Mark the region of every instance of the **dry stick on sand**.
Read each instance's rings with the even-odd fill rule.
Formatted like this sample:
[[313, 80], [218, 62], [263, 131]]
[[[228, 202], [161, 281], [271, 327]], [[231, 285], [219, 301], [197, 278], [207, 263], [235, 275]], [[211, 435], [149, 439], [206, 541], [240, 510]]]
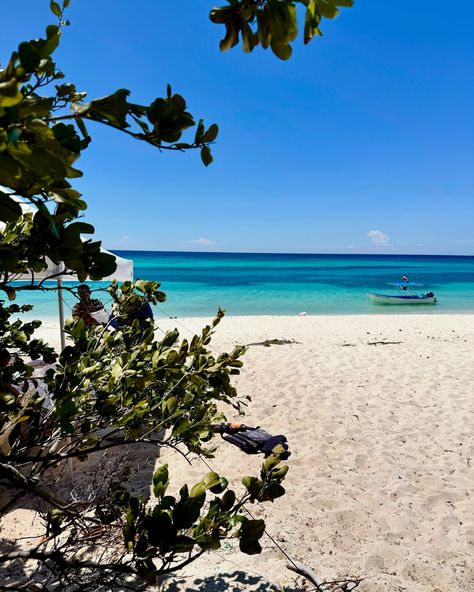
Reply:
[[348, 592], [355, 589], [363, 579], [355, 579], [327, 582], [323, 581], [311, 568], [299, 562], [293, 560], [286, 564], [287, 569], [291, 570], [304, 578], [315, 586], [315, 592], [334, 591]]

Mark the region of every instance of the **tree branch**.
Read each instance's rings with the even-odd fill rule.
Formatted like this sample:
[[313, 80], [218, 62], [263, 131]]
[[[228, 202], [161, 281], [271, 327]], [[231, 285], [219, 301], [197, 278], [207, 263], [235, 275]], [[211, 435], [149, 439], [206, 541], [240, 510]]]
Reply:
[[43, 121], [50, 122], [69, 120], [75, 120], [79, 119], [102, 124], [124, 133], [138, 140], [144, 141], [160, 150], [177, 151], [184, 152], [187, 150], [201, 149], [204, 145], [211, 145], [216, 142], [207, 142], [200, 144], [193, 143], [185, 147], [178, 147], [174, 144], [167, 145], [157, 144], [150, 141], [145, 134], [137, 133], [115, 125], [109, 122], [105, 121], [72, 114], [73, 115], [68, 115], [46, 118]]

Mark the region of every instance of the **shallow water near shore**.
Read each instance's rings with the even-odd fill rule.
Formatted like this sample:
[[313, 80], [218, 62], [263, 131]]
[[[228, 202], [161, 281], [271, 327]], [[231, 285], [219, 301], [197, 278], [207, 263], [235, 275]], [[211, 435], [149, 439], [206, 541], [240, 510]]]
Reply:
[[[215, 253], [132, 251], [114, 251], [122, 257], [133, 259], [135, 278], [160, 281], [168, 300], [155, 309], [156, 316], [212, 316], [220, 305], [229, 315], [291, 315], [305, 312], [309, 315], [332, 314], [349, 314], [474, 313], [474, 256], [354, 255]], [[387, 282], [397, 281], [405, 274], [410, 280], [423, 283], [424, 289], [433, 291], [438, 299], [438, 305], [378, 306], [371, 304], [367, 297], [368, 292], [393, 292], [394, 288], [387, 286]], [[54, 319], [58, 313], [55, 292], [18, 295], [18, 303], [32, 302], [35, 306], [35, 316]], [[66, 316], [76, 300], [72, 294], [65, 294]], [[107, 292], [97, 292], [96, 296], [106, 303], [109, 299]], [[105, 289], [107, 284], [93, 283], [92, 288]]]

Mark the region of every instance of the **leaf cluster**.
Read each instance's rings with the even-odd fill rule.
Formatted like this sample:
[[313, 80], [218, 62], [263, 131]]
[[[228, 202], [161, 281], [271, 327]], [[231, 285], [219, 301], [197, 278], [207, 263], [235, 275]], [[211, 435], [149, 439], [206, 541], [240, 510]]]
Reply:
[[[55, 404], [53, 414], [64, 433], [87, 433], [105, 427], [122, 430], [124, 441], [133, 440], [144, 434], [170, 429], [170, 442], [185, 444], [189, 450], [202, 451], [202, 442], [211, 439], [211, 424], [221, 419], [215, 402], [220, 401], [239, 407], [235, 389], [230, 382], [230, 376], [239, 372], [242, 363], [239, 359], [245, 349], [237, 346], [231, 353], [214, 356], [207, 348], [214, 330], [223, 314], [221, 310], [216, 319], [190, 341], [184, 339], [180, 342], [177, 330], [166, 333], [160, 342], [155, 340], [153, 324], [142, 333], [137, 324], [125, 325], [120, 331], [110, 332], [100, 327], [87, 327], [81, 320], [68, 322], [66, 329], [73, 341], [60, 355], [58, 368], [49, 378], [48, 386]], [[123, 294], [119, 288], [115, 305], [120, 305]], [[158, 299], [162, 294], [157, 288], [153, 293]], [[91, 447], [84, 441], [84, 451]], [[124, 288], [126, 292], [131, 288], [127, 283]]]
[[[211, 471], [190, 489], [186, 484], [179, 490], [179, 498], [167, 494], [169, 483], [168, 465], [163, 465], [153, 474], [153, 491], [155, 499], [151, 507], [141, 499], [129, 496], [124, 491], [120, 491], [121, 499], [127, 503], [126, 523], [123, 530], [127, 550], [137, 559], [137, 567], [148, 582], [155, 583], [157, 573], [167, 573], [173, 563], [182, 561], [178, 557], [188, 553], [187, 561], [207, 550], [220, 548], [223, 540], [233, 537], [238, 538], [240, 550], [247, 554], [257, 554], [261, 552], [260, 540], [265, 530], [264, 520], [250, 519], [242, 510], [245, 503], [255, 501], [272, 501], [284, 492], [280, 484], [287, 472], [288, 466], [280, 466], [279, 456], [271, 455], [263, 465], [261, 473], [261, 486], [258, 493], [250, 490], [246, 484], [254, 477], [244, 477], [243, 482], [248, 491], [238, 500], [235, 492], [229, 488], [226, 479]], [[156, 558], [161, 558], [161, 570], [156, 570]], [[215, 495], [207, 500], [208, 492]]]
[[[33, 396], [17, 398], [2, 407], [0, 441], [8, 437], [8, 447], [0, 447], [0, 485], [6, 483], [23, 493], [32, 492], [52, 505], [46, 516], [48, 534], [55, 539], [66, 533], [70, 542], [78, 540], [78, 525], [102, 523], [112, 528], [122, 527], [124, 551], [128, 560], [120, 562], [120, 569], [126, 568], [144, 582], [154, 583], [159, 575], [172, 572], [210, 549], [218, 549], [225, 538], [237, 537], [242, 552], [252, 554], [261, 552], [259, 541], [264, 531], [264, 521], [249, 519], [243, 512], [244, 503], [272, 501], [285, 493], [281, 483], [287, 471], [276, 455], [270, 456], [262, 466], [260, 477], [243, 477], [245, 492], [238, 500], [235, 492], [228, 488], [228, 480], [211, 471], [192, 487], [182, 486], [178, 497], [168, 496], [169, 477], [167, 464], [154, 473], [152, 482], [154, 499], [150, 502], [130, 494], [124, 484], [114, 483], [107, 499], [95, 499], [84, 510], [37, 489], [52, 467], [61, 466], [70, 458], [84, 460], [88, 455], [125, 444], [133, 446], [145, 441], [161, 447], [182, 445], [190, 451], [208, 455], [207, 444], [213, 436], [212, 424], [225, 419], [215, 405], [220, 401], [241, 408], [230, 377], [239, 373], [243, 348], [237, 347], [230, 353], [216, 356], [209, 351], [212, 334], [224, 314], [220, 310], [214, 321], [191, 340], [180, 340], [177, 331], [167, 332], [160, 341], [155, 341], [152, 326], [137, 337], [139, 328], [133, 323], [112, 334], [102, 327], [86, 327], [81, 320], [68, 323], [67, 330], [72, 342], [60, 355], [57, 365], [45, 374], [44, 383], [53, 408], [46, 416], [40, 412], [43, 400], [36, 391], [38, 385], [30, 380], [32, 369], [22, 360], [22, 368], [12, 368], [8, 380], [19, 383], [21, 378]], [[51, 350], [31, 338], [39, 323], [9, 322], [9, 315], [21, 312], [16, 304], [2, 309], [2, 344], [19, 356], [20, 352], [41, 354], [47, 362], [54, 360]], [[164, 296], [158, 282], [136, 282], [110, 288], [115, 306], [128, 306], [127, 299], [136, 296], [159, 302]], [[23, 428], [15, 434], [5, 432], [5, 427], [22, 423]], [[23, 478], [14, 469], [19, 466], [30, 467]]]
[[[230, 538], [237, 538], [241, 552], [251, 555], [261, 553], [260, 540], [266, 530], [264, 520], [251, 518], [244, 509], [245, 503], [272, 501], [285, 493], [281, 484], [288, 470], [286, 465], [281, 466], [277, 450], [263, 463], [259, 479], [249, 476], [241, 479], [247, 491], [238, 500], [235, 491], [228, 489], [228, 480], [211, 471], [190, 489], [185, 485], [179, 490], [179, 499], [165, 494], [169, 484], [167, 464], [160, 467], [153, 476], [153, 492], [158, 501], [151, 509], [135, 498], [125, 497], [128, 502], [127, 523], [124, 529], [124, 537], [129, 550], [142, 556], [152, 547], [152, 555], [161, 557], [164, 569], [173, 562], [177, 553], [188, 553], [192, 558], [192, 553], [197, 551], [196, 556], [209, 549], [219, 549], [223, 540]], [[146, 572], [145, 578], [154, 580], [152, 562], [141, 566]], [[206, 500], [207, 492], [217, 494], [211, 500]]]
[[308, 44], [315, 35], [322, 36], [320, 26], [322, 18], [334, 19], [339, 13], [339, 7], [351, 7], [355, 0], [227, 0], [229, 5], [213, 9], [210, 14], [211, 22], [225, 25], [226, 33], [220, 44], [221, 51], [229, 50], [241, 41], [244, 52], [249, 53], [256, 47], [260, 45], [265, 49], [270, 48], [277, 57], [283, 60], [289, 59], [292, 53], [291, 43], [295, 40], [298, 34], [297, 5], [302, 5], [305, 9], [304, 36], [304, 43]]
[[[201, 119], [196, 125], [194, 117], [188, 110], [185, 99], [167, 86], [166, 97], [157, 97], [148, 106], [129, 102], [130, 90], [120, 89], [107, 96], [86, 102], [86, 93], [77, 91], [75, 84], [63, 81], [65, 77], [52, 58], [59, 44], [63, 28], [68, 22], [61, 19], [68, 2], [51, 1], [51, 11], [59, 19], [58, 24], [48, 26], [44, 37], [22, 42], [0, 71], [0, 234], [0, 289], [29, 271], [33, 273], [46, 269], [49, 261], [65, 264], [66, 272], [74, 273], [80, 280], [104, 277], [115, 271], [114, 260], [100, 251], [100, 242], [83, 239], [82, 235], [92, 234], [95, 227], [77, 220], [88, 207], [80, 192], [73, 187], [73, 181], [83, 175], [75, 164], [92, 139], [86, 125], [93, 124], [106, 125], [162, 150], [184, 151], [198, 149], [205, 167], [213, 161], [210, 146], [217, 139], [218, 127], [214, 123], [207, 128]], [[182, 136], [193, 126], [196, 132], [187, 140]], [[33, 206], [34, 212], [26, 214], [22, 202]], [[10, 288], [9, 297], [15, 297]]]
[[[30, 212], [22, 211], [19, 217], [0, 227], [0, 256], [2, 263], [0, 271], [0, 289], [8, 294], [9, 299], [14, 299], [16, 290], [24, 290], [43, 286], [45, 280], [35, 287], [35, 275], [46, 269], [51, 262], [62, 265], [65, 273], [73, 273], [82, 281], [89, 277], [91, 279], [99, 279], [114, 272], [116, 268], [115, 256], [101, 251], [101, 242], [83, 239], [85, 235], [94, 233], [94, 227], [79, 220], [69, 207], [60, 204], [55, 207], [54, 213], [50, 212], [44, 201], [34, 199], [39, 208]], [[19, 285], [12, 285], [12, 281], [21, 280], [26, 283]], [[6, 196], [6, 200], [10, 200], [18, 206], [18, 202], [14, 201], [10, 196]], [[47, 277], [54, 280], [54, 272]]]
[[[34, 338], [34, 333], [41, 325], [41, 321], [36, 320], [25, 323], [18, 318], [12, 320], [11, 316], [28, 312], [32, 307], [27, 305], [21, 306], [15, 305], [5, 306], [5, 302], [0, 299], [0, 359], [5, 362], [9, 359], [9, 364], [0, 366], [0, 426], [6, 426], [10, 421], [14, 424], [27, 420], [33, 422], [42, 404], [41, 396], [33, 396], [27, 408], [23, 407], [23, 398], [29, 389], [33, 368], [24, 361], [27, 356], [34, 361], [41, 357], [46, 363], [54, 363], [57, 357], [53, 349], [40, 339]], [[2, 439], [2, 431], [0, 427], [0, 442]]]

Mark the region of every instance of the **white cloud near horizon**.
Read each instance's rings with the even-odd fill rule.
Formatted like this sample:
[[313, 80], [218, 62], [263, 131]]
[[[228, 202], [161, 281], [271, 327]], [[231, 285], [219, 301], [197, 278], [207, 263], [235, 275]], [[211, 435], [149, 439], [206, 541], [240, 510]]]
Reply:
[[191, 240], [183, 241], [185, 245], [186, 244], [191, 245], [208, 247], [211, 246], [215, 246], [218, 244], [217, 243], [205, 237], [199, 237], [201, 238]]
[[374, 245], [379, 246], [388, 246], [390, 241], [390, 237], [380, 230], [370, 230], [367, 234], [367, 236]]

